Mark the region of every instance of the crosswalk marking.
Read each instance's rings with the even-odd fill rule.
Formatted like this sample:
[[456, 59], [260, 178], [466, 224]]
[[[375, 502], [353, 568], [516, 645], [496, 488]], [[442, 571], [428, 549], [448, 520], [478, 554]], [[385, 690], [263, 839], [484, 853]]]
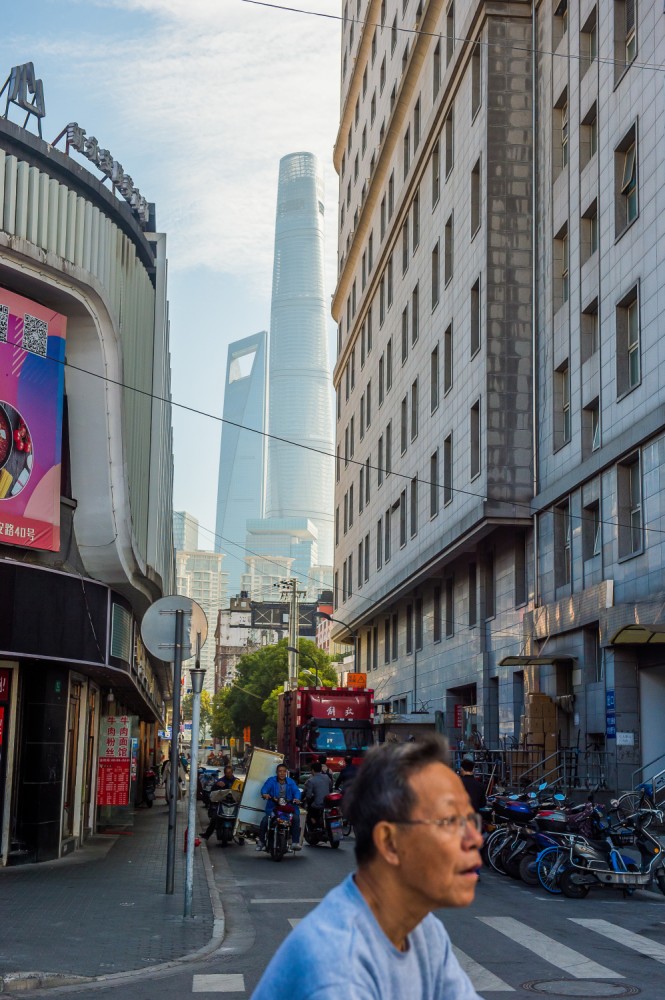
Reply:
[[510, 986], [455, 946], [453, 946], [454, 952], [462, 968], [469, 977], [476, 991], [485, 993], [490, 992], [515, 992], [514, 988]]
[[253, 904], [317, 904], [321, 902], [323, 898], [254, 898], [249, 901]]
[[244, 977], [242, 974], [207, 974], [205, 975], [193, 975], [193, 981], [192, 992], [245, 992]]
[[604, 936], [614, 942], [622, 945], [643, 955], [665, 964], [665, 946], [645, 937], [625, 929], [618, 925], [602, 919], [576, 918], [568, 918], [573, 922]]
[[583, 955], [567, 946], [511, 917], [479, 917], [477, 919], [508, 937], [512, 941], [517, 943], [536, 954], [542, 959], [578, 979], [620, 979], [624, 977], [611, 970], [588, 959]]

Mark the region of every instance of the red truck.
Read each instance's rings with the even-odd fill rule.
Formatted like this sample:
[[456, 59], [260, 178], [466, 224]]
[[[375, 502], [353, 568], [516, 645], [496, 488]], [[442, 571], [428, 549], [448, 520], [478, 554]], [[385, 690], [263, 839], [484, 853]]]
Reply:
[[328, 766], [334, 771], [342, 770], [345, 755], [352, 755], [355, 763], [359, 763], [366, 750], [373, 742], [373, 724], [374, 720], [373, 689], [356, 690], [349, 688], [300, 688], [293, 691], [282, 692], [279, 696], [278, 727], [278, 747], [290, 769], [299, 775], [310, 771], [311, 763], [320, 754], [326, 754]]

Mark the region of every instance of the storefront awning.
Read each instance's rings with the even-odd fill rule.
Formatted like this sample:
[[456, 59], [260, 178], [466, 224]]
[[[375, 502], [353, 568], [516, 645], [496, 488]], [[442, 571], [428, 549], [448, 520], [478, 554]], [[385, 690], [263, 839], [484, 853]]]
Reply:
[[505, 657], [499, 661], [499, 666], [518, 666], [541, 665], [553, 665], [557, 663], [563, 663], [571, 666], [575, 662], [577, 658], [569, 654], [561, 653], [557, 653], [547, 656], [529, 656], [525, 655], [519, 656], [509, 656]]
[[665, 623], [661, 624], [631, 624], [623, 626], [611, 637], [610, 644], [615, 645], [644, 645], [648, 644], [653, 645], [665, 644]]

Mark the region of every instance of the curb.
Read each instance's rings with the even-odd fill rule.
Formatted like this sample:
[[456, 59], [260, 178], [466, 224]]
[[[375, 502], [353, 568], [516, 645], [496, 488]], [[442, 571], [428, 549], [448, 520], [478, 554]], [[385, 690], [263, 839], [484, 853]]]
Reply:
[[87, 977], [64, 973], [50, 973], [37, 971], [8, 973], [0, 976], [0, 994], [14, 994], [26, 992], [47, 991], [56, 995], [60, 989], [68, 989], [69, 994], [97, 988], [101, 988], [131, 980], [151, 978], [175, 969], [187, 963], [192, 963], [211, 956], [222, 946], [226, 931], [226, 924], [223, 906], [210, 859], [206, 842], [202, 841], [200, 847], [202, 851], [202, 860], [209, 892], [213, 918], [213, 926], [211, 938], [207, 944], [196, 950], [171, 961], [128, 971], [100, 975], [93, 977]]

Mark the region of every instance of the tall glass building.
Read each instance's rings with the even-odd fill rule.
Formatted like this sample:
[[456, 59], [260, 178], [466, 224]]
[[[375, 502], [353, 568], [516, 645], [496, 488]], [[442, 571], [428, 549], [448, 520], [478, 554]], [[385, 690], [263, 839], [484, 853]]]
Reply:
[[[318, 564], [331, 565], [333, 558], [333, 458], [332, 383], [328, 353], [326, 323], [327, 311], [324, 287], [324, 201], [322, 172], [316, 157], [312, 153], [299, 152], [286, 155], [280, 162], [276, 223], [271, 314], [269, 371], [269, 430], [266, 517], [280, 520], [296, 518], [312, 520], [318, 532]], [[297, 441], [308, 448], [295, 447], [290, 441]]]
[[229, 594], [235, 594], [239, 591], [241, 578], [245, 564], [245, 537], [247, 519], [262, 518], [264, 511], [265, 468], [265, 444], [267, 376], [267, 331], [262, 331], [229, 345], [227, 360], [223, 415], [225, 422], [222, 429], [217, 504], [215, 551], [225, 553], [227, 557], [225, 567], [228, 571]]

